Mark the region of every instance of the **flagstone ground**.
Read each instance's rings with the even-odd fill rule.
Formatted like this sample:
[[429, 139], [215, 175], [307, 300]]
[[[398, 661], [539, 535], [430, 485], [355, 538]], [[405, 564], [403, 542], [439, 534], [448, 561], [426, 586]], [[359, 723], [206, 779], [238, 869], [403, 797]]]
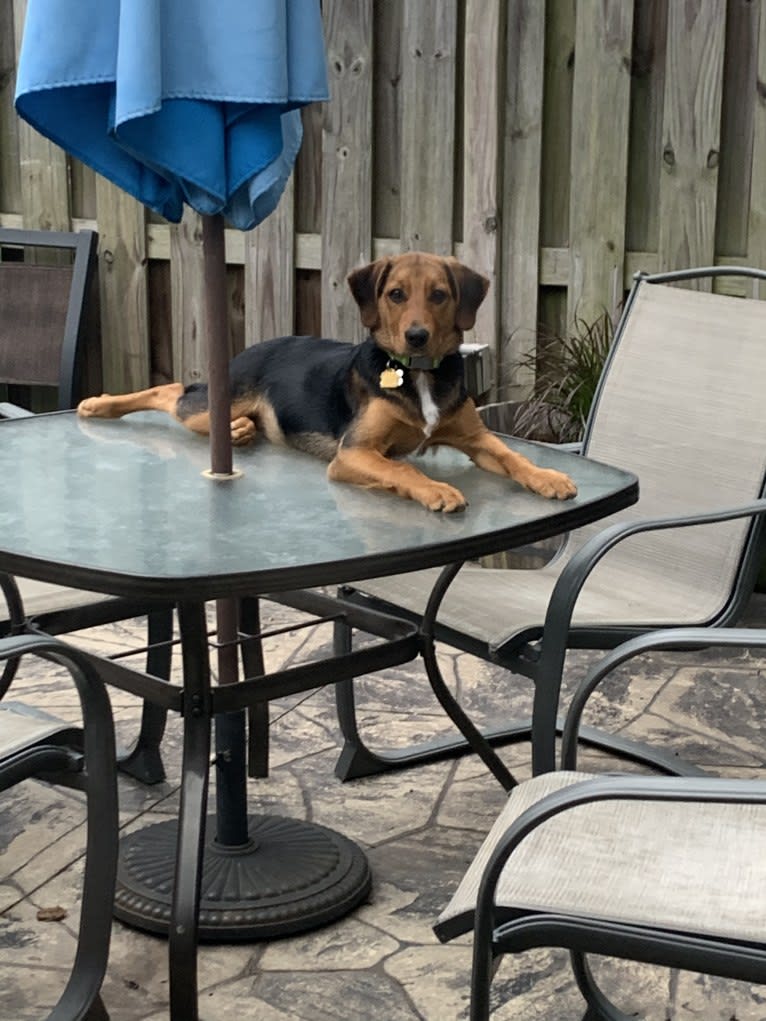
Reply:
[[[333, 772], [340, 745], [331, 688], [310, 695], [272, 703], [271, 776], [251, 785], [251, 810], [314, 820], [344, 832], [366, 849], [374, 876], [370, 900], [340, 922], [307, 934], [271, 942], [200, 947], [201, 1016], [206, 1021], [451, 1021], [467, 1017], [471, 936], [441, 946], [430, 929], [501, 806], [504, 793], [474, 756], [341, 784]], [[0, 797], [0, 1021], [38, 1021], [55, 999], [74, 953], [85, 814], [81, 795], [31, 781]], [[710, 652], [653, 654], [616, 673], [593, 700], [589, 721], [663, 743], [718, 774], [759, 777], [766, 769], [766, 656]], [[604, 986], [629, 1015], [651, 1021], [766, 1021], [766, 988], [601, 959], [596, 966]], [[584, 1008], [563, 951], [536, 950], [502, 963], [493, 986], [494, 1021], [580, 1021]], [[115, 922], [104, 999], [113, 1021], [159, 1021], [168, 1017], [166, 943]], [[449, 728], [416, 662], [360, 682], [360, 715], [371, 741], [404, 743]], [[531, 703], [530, 683], [469, 656], [442, 649], [442, 665], [477, 720], [527, 714]], [[172, 718], [164, 745], [168, 781], [150, 788], [120, 776], [121, 825], [126, 832], [177, 812], [181, 723]], [[77, 718], [74, 691], [50, 665], [30, 659], [23, 665], [11, 695], [68, 718]], [[290, 631], [266, 645], [269, 668], [327, 651], [332, 638], [327, 625]], [[141, 643], [141, 621], [82, 632], [76, 641], [101, 652]], [[120, 742], [128, 742], [138, 725], [139, 705], [127, 695], [111, 693]], [[508, 747], [502, 755], [521, 778], [529, 774], [529, 746]], [[290, 625], [299, 615], [274, 603], [264, 603], [264, 620]], [[580, 676], [592, 653], [575, 653], [567, 663], [567, 691]], [[588, 752], [581, 765], [599, 770], [630, 767]], [[64, 906], [68, 917], [55, 923], [36, 920], [39, 908]], [[766, 597], [755, 597], [749, 622], [766, 627]]]

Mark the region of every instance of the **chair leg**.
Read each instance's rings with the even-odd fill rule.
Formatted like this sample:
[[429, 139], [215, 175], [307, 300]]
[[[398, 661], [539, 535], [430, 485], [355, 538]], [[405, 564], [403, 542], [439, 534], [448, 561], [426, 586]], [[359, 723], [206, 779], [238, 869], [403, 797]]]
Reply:
[[605, 996], [596, 983], [587, 960], [587, 956], [579, 951], [570, 951], [570, 958], [575, 979], [580, 990], [588, 1005], [582, 1021], [635, 1021], [635, 1015], [628, 1015], [621, 1011]]
[[[100, 999], [100, 989], [107, 966], [112, 922], [111, 908], [114, 898], [118, 853], [118, 801], [115, 762], [114, 732], [108, 695], [102, 686], [97, 686], [82, 669], [80, 694], [83, 708], [83, 735], [86, 769], [87, 828], [85, 865], [77, 946], [74, 963], [66, 987], [47, 1021], [108, 1021], [108, 1015]], [[50, 658], [67, 666], [66, 657], [51, 654]]]
[[471, 989], [469, 1013], [469, 1021], [489, 1021], [490, 1011], [490, 995], [492, 979], [499, 964], [499, 956], [495, 954], [491, 944], [487, 941], [480, 940], [474, 944], [471, 978]]
[[[132, 748], [118, 757], [118, 768], [123, 772], [146, 784], [155, 784], [163, 781], [166, 775], [160, 749], [166, 725], [167, 710], [145, 701], [143, 707], [139, 734]], [[170, 679], [172, 657], [173, 607], [151, 611], [147, 616], [148, 646], [146, 670], [150, 675], [166, 680]]]
[[110, 1021], [109, 1015], [104, 1005], [100, 995], [98, 995], [84, 1017], [82, 1021]]
[[[471, 751], [478, 755], [505, 790], [511, 790], [517, 782], [491, 746], [527, 738], [529, 724], [512, 725], [495, 732], [482, 733], [473, 723], [446, 686], [436, 657], [434, 627], [438, 609], [449, 585], [462, 565], [458, 563], [444, 569], [434, 587], [421, 624], [421, 650], [427, 677], [436, 698], [460, 734], [460, 738], [440, 739], [402, 749], [375, 752], [366, 745], [358, 729], [353, 680], [336, 683], [336, 710], [344, 744], [335, 768], [336, 775], [344, 781], [389, 770], [440, 760]], [[352, 651], [352, 630], [346, 622], [339, 619], [334, 626], [334, 655], [341, 655]]]
[[[341, 753], [335, 768], [336, 775], [342, 780], [353, 779], [369, 775], [374, 775], [385, 769], [385, 761], [367, 747], [359, 731], [356, 713], [355, 692], [353, 679], [338, 682], [335, 686], [336, 708], [337, 717], [344, 743]], [[341, 617], [333, 624], [333, 655], [338, 656], [351, 652], [353, 643], [353, 630]]]

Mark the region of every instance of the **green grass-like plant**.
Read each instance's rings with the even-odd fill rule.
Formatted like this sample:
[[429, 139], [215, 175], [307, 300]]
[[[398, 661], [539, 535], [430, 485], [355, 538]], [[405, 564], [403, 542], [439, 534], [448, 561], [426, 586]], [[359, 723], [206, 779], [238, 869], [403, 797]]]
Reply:
[[518, 416], [513, 430], [520, 436], [530, 435], [538, 429], [541, 421], [545, 422], [558, 442], [573, 442], [581, 439], [605, 361], [613, 340], [614, 325], [611, 317], [606, 311], [591, 324], [580, 317], [575, 319], [573, 330], [564, 336], [554, 335], [541, 335], [536, 352], [528, 356], [527, 367], [534, 369], [536, 381], [532, 396]]

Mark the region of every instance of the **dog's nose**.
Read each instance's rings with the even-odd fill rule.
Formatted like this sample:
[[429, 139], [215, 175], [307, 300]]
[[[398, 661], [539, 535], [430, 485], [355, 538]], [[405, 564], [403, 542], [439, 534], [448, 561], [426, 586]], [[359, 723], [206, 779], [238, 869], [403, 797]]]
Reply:
[[405, 337], [410, 347], [414, 349], [419, 349], [424, 348], [429, 338], [429, 332], [425, 327], [417, 325], [413, 325], [405, 331]]

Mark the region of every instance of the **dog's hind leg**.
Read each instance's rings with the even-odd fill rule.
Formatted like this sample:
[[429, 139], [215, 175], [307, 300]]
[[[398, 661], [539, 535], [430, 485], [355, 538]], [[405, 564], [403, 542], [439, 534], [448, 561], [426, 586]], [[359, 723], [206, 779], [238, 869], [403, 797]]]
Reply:
[[182, 383], [171, 383], [124, 395], [116, 395], [104, 394], [82, 400], [76, 410], [81, 417], [119, 418], [129, 413], [146, 410], [160, 410], [176, 417], [176, 407], [184, 392]]
[[[125, 395], [103, 395], [82, 400], [77, 409], [79, 416], [115, 419], [136, 411], [155, 410], [162, 411], [170, 415], [191, 431], [201, 435], [208, 435], [210, 430], [209, 412], [207, 405], [207, 386], [201, 383], [185, 388], [181, 383], [172, 383]], [[251, 442], [256, 434], [256, 426], [253, 420], [242, 412], [248, 409], [235, 406], [232, 410], [231, 433], [232, 444], [239, 446]]]
[[[171, 414], [188, 429], [199, 434], [208, 435], [210, 431], [210, 418], [207, 403], [207, 386], [198, 384], [187, 388], [176, 402]], [[257, 432], [255, 422], [247, 413], [251, 408], [251, 402], [236, 401], [231, 408], [231, 441], [233, 446], [242, 446], [252, 442]]]

